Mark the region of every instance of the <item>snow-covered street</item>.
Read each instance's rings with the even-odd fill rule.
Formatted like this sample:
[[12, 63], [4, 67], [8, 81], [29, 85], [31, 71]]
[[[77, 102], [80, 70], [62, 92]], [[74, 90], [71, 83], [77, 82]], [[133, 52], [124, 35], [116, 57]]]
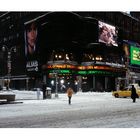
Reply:
[[36, 92], [26, 91], [11, 91], [16, 94], [16, 104], [4, 104], [0, 105], [0, 127], [3, 128], [60, 128], [140, 128], [140, 99], [137, 99], [136, 103], [132, 103], [132, 100], [129, 98], [114, 98], [111, 92], [106, 92], [100, 93], [90, 92], [84, 93], [80, 92], [73, 95], [72, 100], [72, 104], [68, 106], [68, 100], [66, 94], [59, 94], [59, 98], [55, 98], [53, 94], [51, 99], [42, 100], [42, 95], [40, 100], [37, 100]]

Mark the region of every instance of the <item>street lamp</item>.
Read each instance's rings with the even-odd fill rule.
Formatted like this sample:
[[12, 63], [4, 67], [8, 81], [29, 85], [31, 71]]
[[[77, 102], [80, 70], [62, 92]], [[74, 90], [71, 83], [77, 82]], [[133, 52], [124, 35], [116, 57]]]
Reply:
[[58, 98], [58, 74], [56, 73], [54, 73], [55, 77], [56, 85], [55, 93], [55, 97]]
[[[14, 46], [10, 48], [9, 48], [5, 45], [3, 45], [2, 50], [3, 52], [7, 51], [7, 73], [8, 81], [10, 80], [11, 74], [11, 55], [12, 51], [15, 52], [16, 52], [16, 46]], [[10, 82], [8, 82], [7, 83], [7, 88], [9, 91], [9, 86]]]

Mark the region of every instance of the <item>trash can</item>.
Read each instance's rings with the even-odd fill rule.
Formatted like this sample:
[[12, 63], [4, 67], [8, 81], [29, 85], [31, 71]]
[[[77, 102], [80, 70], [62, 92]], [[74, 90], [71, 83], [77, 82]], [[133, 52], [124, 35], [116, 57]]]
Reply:
[[46, 99], [46, 84], [43, 83], [42, 87], [43, 95], [43, 100]]
[[51, 99], [52, 97], [51, 88], [50, 87], [46, 87], [46, 97], [47, 99]]

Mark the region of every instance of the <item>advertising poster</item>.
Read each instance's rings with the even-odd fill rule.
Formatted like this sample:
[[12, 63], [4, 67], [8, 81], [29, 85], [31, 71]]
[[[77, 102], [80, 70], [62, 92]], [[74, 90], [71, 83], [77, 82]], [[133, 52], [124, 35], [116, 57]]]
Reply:
[[100, 21], [98, 22], [99, 30], [99, 42], [104, 43], [109, 46], [118, 46], [117, 41], [117, 37], [118, 31], [117, 31], [115, 26], [110, 25]]
[[130, 48], [130, 60], [131, 64], [138, 65], [140, 65], [140, 48], [139, 48], [132, 46]]
[[38, 42], [37, 44], [38, 38], [38, 31], [36, 22], [32, 22], [25, 25], [25, 30], [24, 34], [25, 38], [25, 49], [26, 65], [26, 71], [29, 72], [38, 72], [38, 51], [37, 53], [38, 49]]

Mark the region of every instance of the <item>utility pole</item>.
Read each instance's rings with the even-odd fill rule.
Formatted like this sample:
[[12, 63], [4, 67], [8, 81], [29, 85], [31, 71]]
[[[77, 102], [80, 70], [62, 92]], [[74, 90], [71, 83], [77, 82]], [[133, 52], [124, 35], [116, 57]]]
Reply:
[[56, 84], [55, 88], [56, 86], [55, 91], [55, 97], [58, 98], [58, 76], [57, 71], [55, 74], [54, 72]]

